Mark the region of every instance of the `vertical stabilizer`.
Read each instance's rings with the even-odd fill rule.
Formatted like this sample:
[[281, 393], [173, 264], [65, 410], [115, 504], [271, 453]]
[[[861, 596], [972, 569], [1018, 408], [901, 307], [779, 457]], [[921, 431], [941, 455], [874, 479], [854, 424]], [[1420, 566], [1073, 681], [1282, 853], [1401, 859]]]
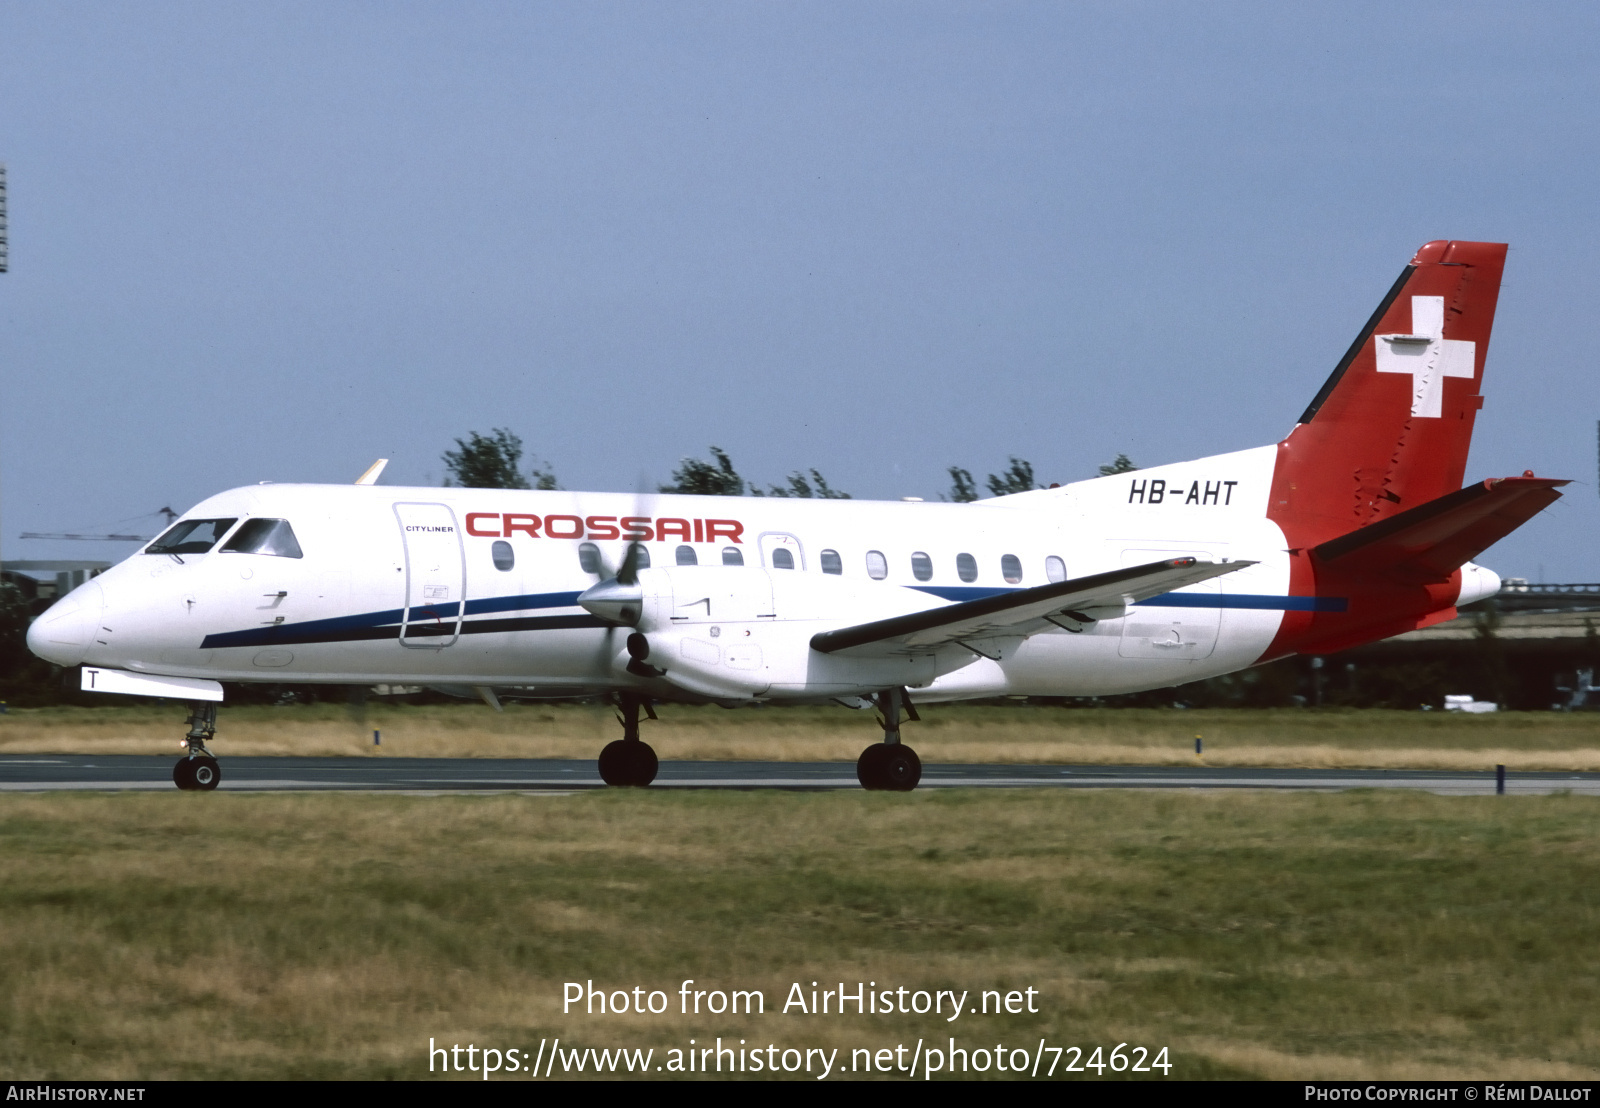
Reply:
[[1476, 413], [1483, 403], [1480, 387], [1507, 248], [1505, 244], [1440, 240], [1423, 245], [1401, 275], [1288, 437], [1280, 444], [1268, 515], [1280, 524], [1293, 547], [1315, 545], [1460, 489]]

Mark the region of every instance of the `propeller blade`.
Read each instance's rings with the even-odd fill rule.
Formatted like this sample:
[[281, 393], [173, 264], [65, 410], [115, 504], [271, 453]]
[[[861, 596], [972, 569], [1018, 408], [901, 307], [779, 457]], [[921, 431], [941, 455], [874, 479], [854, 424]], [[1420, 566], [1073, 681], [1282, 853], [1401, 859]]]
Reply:
[[644, 548], [639, 542], [629, 543], [622, 563], [616, 575], [617, 583], [624, 585], [636, 585], [638, 581], [638, 575], [639, 565]]

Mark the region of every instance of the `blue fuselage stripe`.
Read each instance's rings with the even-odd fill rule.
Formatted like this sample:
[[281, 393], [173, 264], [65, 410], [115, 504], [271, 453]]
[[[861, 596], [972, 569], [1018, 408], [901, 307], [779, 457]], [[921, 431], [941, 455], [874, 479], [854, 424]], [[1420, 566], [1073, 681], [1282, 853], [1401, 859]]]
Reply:
[[1135, 603], [1140, 606], [1329, 612], [1345, 612], [1349, 602], [1343, 597], [1297, 596], [1279, 596], [1260, 594], [1167, 593]]
[[[362, 633], [386, 626], [399, 624], [405, 616], [402, 608], [289, 624], [280, 624], [206, 636], [201, 649], [263, 645], [269, 643], [355, 640], [380, 636]], [[483, 598], [466, 602], [466, 616], [576, 606], [578, 591]], [[456, 602], [412, 608], [412, 622], [431, 620], [455, 620], [459, 606]]]
[[[280, 624], [207, 636], [201, 645], [203, 649], [252, 646], [290, 642], [329, 642], [390, 636], [372, 634], [373, 629], [399, 624], [405, 615], [402, 608], [291, 624]], [[1328, 612], [1347, 611], [1346, 597], [1286, 596], [1259, 594], [1183, 593], [1174, 592], [1136, 602], [1137, 606]], [[576, 606], [579, 592], [555, 592], [467, 600], [465, 607], [467, 616]], [[929, 586], [917, 590], [948, 600], [962, 602], [1020, 590], [1004, 588]], [[458, 606], [452, 603], [413, 609], [414, 619], [455, 620]], [[562, 620], [561, 626], [604, 626], [599, 620], [576, 622]], [[549, 622], [527, 621], [530, 629], [553, 627]]]
[[[1171, 592], [1136, 602], [1136, 606], [1332, 612], [1345, 612], [1349, 601], [1343, 597], [1295, 596], [1261, 594], [1236, 594]], [[1021, 590], [1004, 588], [984, 587], [919, 586], [915, 589], [954, 602], [964, 602]]]

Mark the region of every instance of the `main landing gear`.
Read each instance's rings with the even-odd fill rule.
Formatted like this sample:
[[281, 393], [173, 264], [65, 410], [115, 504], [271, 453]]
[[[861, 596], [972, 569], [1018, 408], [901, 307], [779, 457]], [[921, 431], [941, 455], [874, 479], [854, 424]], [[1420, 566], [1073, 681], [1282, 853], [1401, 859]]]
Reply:
[[884, 741], [870, 746], [861, 754], [857, 764], [858, 779], [863, 788], [870, 790], [911, 791], [920, 782], [921, 762], [915, 751], [900, 741], [900, 725], [902, 710], [910, 721], [920, 720], [904, 688], [898, 687], [882, 691], [876, 698], [883, 717], [880, 722], [885, 734]]
[[188, 722], [190, 729], [184, 740], [188, 748], [188, 754], [177, 762], [173, 770], [173, 781], [181, 791], [213, 791], [221, 781], [221, 773], [219, 765], [206, 746], [207, 740], [214, 738], [217, 708], [216, 703], [202, 702], [191, 702]]
[[654, 779], [658, 770], [658, 758], [653, 749], [639, 739], [639, 720], [641, 707], [650, 720], [657, 719], [649, 700], [632, 694], [624, 693], [618, 695], [619, 720], [624, 728], [623, 738], [610, 743], [602, 750], [598, 761], [599, 773], [608, 786], [648, 786]]

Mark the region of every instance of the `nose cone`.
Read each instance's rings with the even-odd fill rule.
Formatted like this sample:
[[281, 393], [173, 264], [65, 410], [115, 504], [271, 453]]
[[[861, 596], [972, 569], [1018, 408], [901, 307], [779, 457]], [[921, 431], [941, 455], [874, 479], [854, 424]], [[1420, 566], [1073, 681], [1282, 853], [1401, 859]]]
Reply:
[[104, 592], [98, 581], [89, 581], [55, 604], [32, 623], [27, 632], [26, 640], [28, 648], [39, 657], [62, 666], [74, 666], [83, 662], [87, 650], [102, 622], [104, 607]]
[[577, 603], [596, 617], [615, 623], [627, 625], [637, 625], [642, 611], [643, 591], [639, 584], [623, 585], [613, 578], [594, 585], [577, 598]]

